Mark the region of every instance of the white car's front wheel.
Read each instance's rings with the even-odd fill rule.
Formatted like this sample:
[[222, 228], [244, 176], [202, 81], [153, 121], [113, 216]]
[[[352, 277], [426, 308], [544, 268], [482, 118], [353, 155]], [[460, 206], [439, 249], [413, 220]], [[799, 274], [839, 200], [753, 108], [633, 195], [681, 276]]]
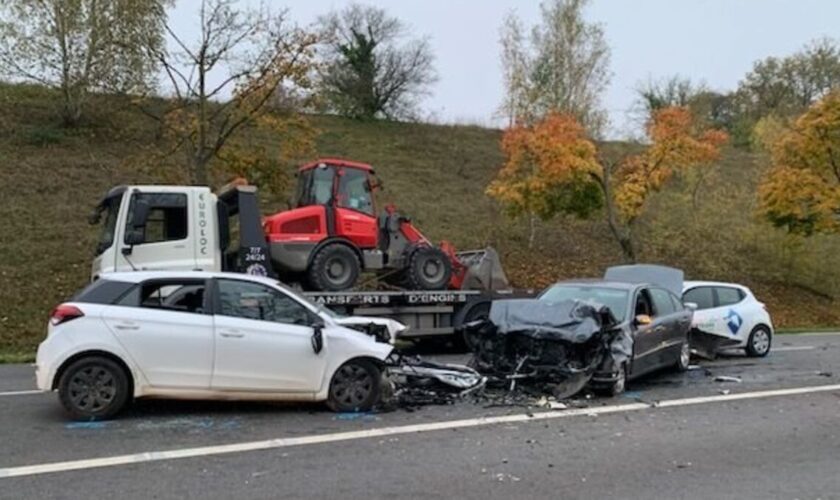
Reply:
[[370, 361], [362, 359], [349, 360], [335, 372], [331, 381], [327, 404], [330, 409], [337, 412], [354, 412], [369, 411], [379, 402], [381, 373], [378, 367]]
[[764, 357], [769, 353], [772, 342], [772, 335], [769, 329], [766, 326], [760, 325], [753, 329], [749, 337], [746, 348], [746, 353], [751, 357]]

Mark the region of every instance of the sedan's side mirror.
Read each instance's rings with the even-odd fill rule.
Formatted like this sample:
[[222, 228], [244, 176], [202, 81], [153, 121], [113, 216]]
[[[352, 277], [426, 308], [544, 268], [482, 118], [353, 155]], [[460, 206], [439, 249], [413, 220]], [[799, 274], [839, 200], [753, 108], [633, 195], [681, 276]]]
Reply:
[[324, 323], [317, 323], [313, 325], [313, 333], [311, 338], [311, 342], [313, 350], [315, 354], [319, 354], [323, 349], [323, 333]]
[[635, 322], [636, 326], [644, 326], [649, 325], [652, 323], [652, 319], [649, 315], [645, 314], [640, 314], [635, 317]]
[[685, 302], [684, 305], [686, 308], [692, 311], [694, 311], [698, 310], [699, 306], [697, 303], [691, 302]]

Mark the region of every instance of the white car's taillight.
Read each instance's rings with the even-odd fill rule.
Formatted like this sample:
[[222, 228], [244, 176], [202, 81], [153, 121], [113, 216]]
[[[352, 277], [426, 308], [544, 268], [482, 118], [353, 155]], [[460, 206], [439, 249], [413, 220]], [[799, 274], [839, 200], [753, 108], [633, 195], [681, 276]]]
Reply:
[[76, 306], [65, 304], [61, 304], [54, 308], [50, 315], [50, 323], [55, 326], [80, 317], [84, 317], [84, 313]]

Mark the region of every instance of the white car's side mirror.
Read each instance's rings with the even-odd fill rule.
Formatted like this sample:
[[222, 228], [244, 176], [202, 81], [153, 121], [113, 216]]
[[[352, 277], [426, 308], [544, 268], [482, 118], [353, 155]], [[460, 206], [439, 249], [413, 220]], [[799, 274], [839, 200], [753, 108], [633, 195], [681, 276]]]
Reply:
[[700, 306], [696, 303], [692, 302], [685, 302], [684, 305], [686, 308], [692, 311], [696, 311], [699, 307]]

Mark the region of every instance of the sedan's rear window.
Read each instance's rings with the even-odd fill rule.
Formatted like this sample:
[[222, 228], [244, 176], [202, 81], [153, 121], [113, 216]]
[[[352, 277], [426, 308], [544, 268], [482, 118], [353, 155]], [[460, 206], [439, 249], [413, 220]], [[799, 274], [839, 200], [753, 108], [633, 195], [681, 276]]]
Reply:
[[104, 279], [99, 279], [78, 292], [70, 301], [76, 302], [98, 304], [113, 304], [135, 285], [133, 283], [123, 282]]
[[590, 301], [602, 304], [608, 307], [618, 321], [623, 321], [626, 316], [628, 300], [628, 291], [614, 288], [582, 285], [554, 285], [546, 290], [540, 295], [539, 300], [549, 302], [560, 302], [570, 300]]

